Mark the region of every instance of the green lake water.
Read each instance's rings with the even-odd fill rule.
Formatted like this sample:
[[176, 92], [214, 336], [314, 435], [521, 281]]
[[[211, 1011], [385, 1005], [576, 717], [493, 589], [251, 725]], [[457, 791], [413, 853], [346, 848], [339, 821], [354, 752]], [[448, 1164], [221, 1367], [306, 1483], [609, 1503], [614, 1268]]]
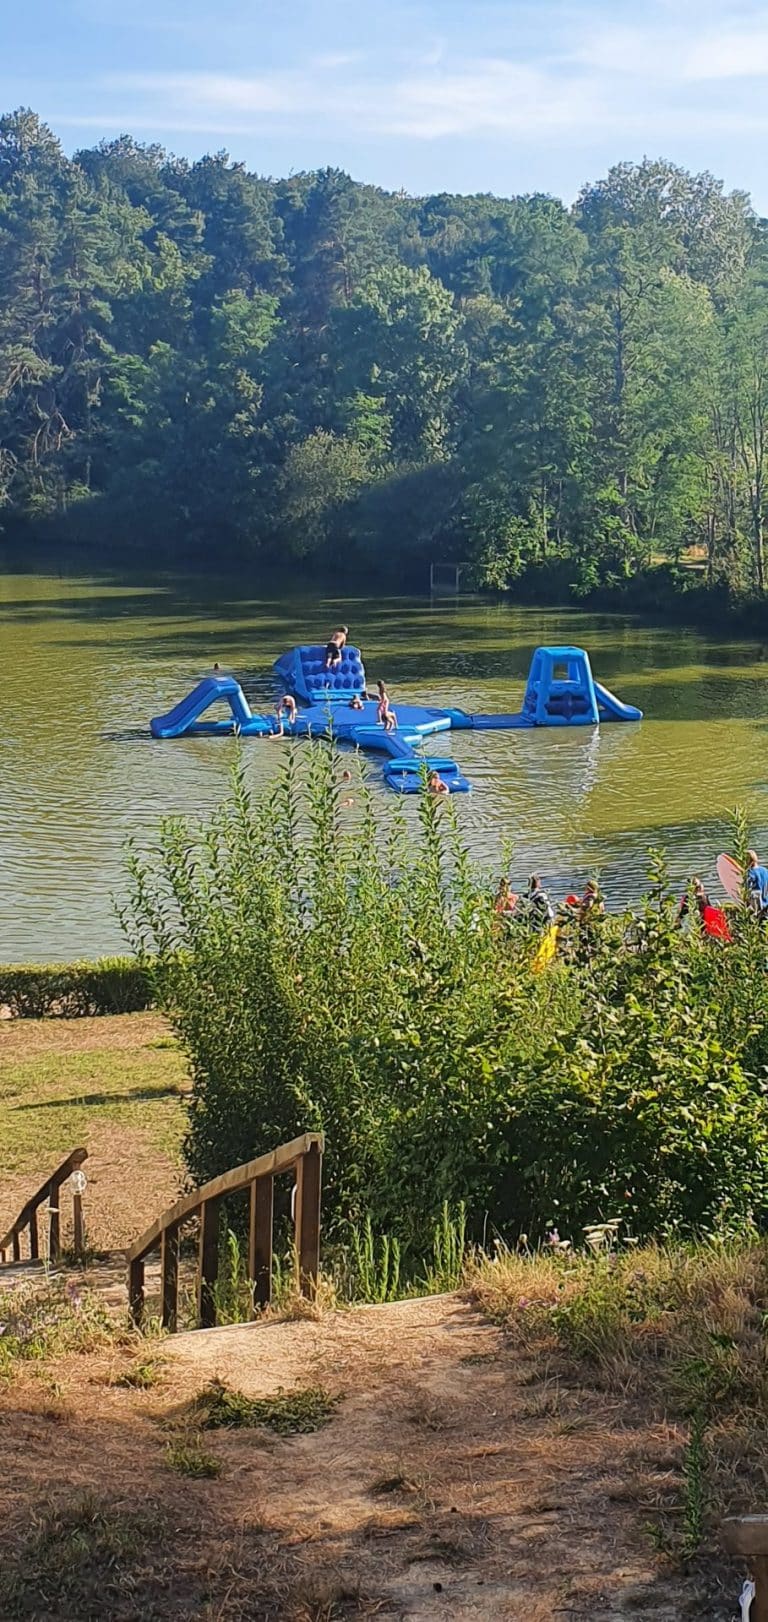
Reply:
[[[149, 717], [173, 705], [218, 660], [241, 679], [255, 710], [274, 703], [273, 658], [298, 642], [323, 641], [332, 625], [343, 621], [364, 653], [369, 681], [384, 677], [393, 699], [508, 712], [519, 707], [532, 650], [537, 643], [570, 642], [589, 648], [596, 677], [624, 699], [645, 709], [644, 723], [584, 729], [450, 735], [449, 749], [473, 784], [473, 793], [456, 801], [461, 824], [477, 857], [497, 865], [505, 840], [514, 845], [513, 880], [520, 882], [536, 868], [557, 896], [599, 871], [611, 907], [641, 894], [648, 845], [665, 845], [676, 878], [700, 872], [717, 893], [713, 862], [727, 840], [722, 820], [730, 805], [745, 802], [753, 816], [756, 835], [768, 847], [768, 646], [619, 616], [515, 606], [469, 598], [372, 598], [304, 593], [291, 582], [281, 595], [263, 592], [245, 569], [237, 579], [0, 572], [0, 644], [3, 700], [0, 733], [0, 877], [2, 884], [1, 961], [52, 960], [114, 952], [123, 944], [111, 897], [122, 889], [122, 848], [129, 834], [148, 842], [164, 812], [205, 813], [225, 792], [233, 744], [219, 737], [156, 743], [148, 736]], [[267, 783], [288, 744], [249, 740], [243, 745], [254, 782]]]

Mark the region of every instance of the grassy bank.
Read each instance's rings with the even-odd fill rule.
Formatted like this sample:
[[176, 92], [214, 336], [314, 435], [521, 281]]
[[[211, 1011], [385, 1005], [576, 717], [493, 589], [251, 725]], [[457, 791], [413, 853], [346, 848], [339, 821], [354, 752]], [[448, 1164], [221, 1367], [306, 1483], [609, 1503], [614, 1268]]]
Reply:
[[89, 1149], [86, 1219], [89, 1241], [100, 1249], [123, 1244], [173, 1196], [181, 1173], [181, 1141], [185, 1125], [184, 1094], [188, 1082], [185, 1063], [163, 1020], [155, 1014], [133, 1014], [111, 1017], [9, 1022], [0, 1027], [0, 1151], [4, 1172], [0, 1194], [0, 1228], [13, 1219], [24, 1200], [70, 1149], [81, 1144]]

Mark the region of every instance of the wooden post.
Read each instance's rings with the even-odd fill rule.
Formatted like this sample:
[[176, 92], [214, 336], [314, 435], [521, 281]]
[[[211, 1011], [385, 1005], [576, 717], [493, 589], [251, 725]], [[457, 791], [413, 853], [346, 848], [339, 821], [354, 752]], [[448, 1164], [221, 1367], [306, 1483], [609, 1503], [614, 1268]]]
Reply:
[[312, 1143], [309, 1148], [298, 1160], [297, 1171], [295, 1217], [295, 1229], [299, 1279], [299, 1287], [303, 1295], [311, 1296], [317, 1284], [319, 1269], [320, 1206], [321, 1194], [321, 1168], [322, 1158], [319, 1143]]
[[163, 1328], [175, 1333], [177, 1326], [178, 1300], [178, 1275], [179, 1229], [175, 1226], [164, 1228], [161, 1239], [161, 1319]]
[[756, 1590], [750, 1614], [750, 1622], [768, 1622], [768, 1515], [727, 1518], [723, 1524], [723, 1543], [728, 1552], [745, 1558], [754, 1581]]
[[14, 1230], [12, 1237], [12, 1251], [13, 1261], [16, 1262], [20, 1261], [21, 1257], [20, 1250], [20, 1238], [17, 1230]]
[[214, 1198], [205, 1201], [200, 1208], [200, 1229], [198, 1275], [198, 1318], [200, 1327], [213, 1327], [216, 1322], [216, 1309], [214, 1292], [218, 1274], [218, 1239], [220, 1199]]
[[253, 1180], [250, 1190], [250, 1207], [248, 1275], [254, 1287], [253, 1294], [254, 1306], [265, 1306], [270, 1303], [272, 1291], [272, 1261], [274, 1178], [270, 1175]]
[[141, 1327], [144, 1311], [144, 1303], [145, 1261], [143, 1257], [136, 1259], [131, 1259], [129, 1266], [129, 1309], [132, 1320], [137, 1327]]
[[48, 1258], [50, 1263], [58, 1260], [60, 1252], [60, 1213], [59, 1209], [60, 1191], [60, 1184], [50, 1184], [48, 1192], [49, 1218], [49, 1235]]
[[83, 1220], [82, 1197], [79, 1192], [75, 1192], [73, 1198], [73, 1224], [74, 1228], [73, 1247], [75, 1257], [79, 1259], [84, 1256], [84, 1229]]
[[29, 1221], [29, 1237], [30, 1259], [34, 1260], [39, 1258], [39, 1245], [37, 1215], [37, 1211], [35, 1207], [31, 1213]]

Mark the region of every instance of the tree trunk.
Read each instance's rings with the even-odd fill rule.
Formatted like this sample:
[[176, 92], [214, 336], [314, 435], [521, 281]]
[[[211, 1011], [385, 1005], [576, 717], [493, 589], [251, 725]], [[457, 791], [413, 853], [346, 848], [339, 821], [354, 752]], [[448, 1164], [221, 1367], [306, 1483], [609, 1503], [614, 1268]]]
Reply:
[[714, 566], [716, 550], [716, 516], [714, 511], [710, 510], [706, 516], [707, 584], [710, 589], [714, 583]]

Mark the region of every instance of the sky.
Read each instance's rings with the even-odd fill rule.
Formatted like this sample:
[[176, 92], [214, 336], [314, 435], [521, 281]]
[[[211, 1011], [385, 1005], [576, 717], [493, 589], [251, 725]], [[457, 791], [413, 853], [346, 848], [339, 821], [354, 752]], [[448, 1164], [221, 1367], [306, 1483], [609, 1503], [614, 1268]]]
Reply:
[[0, 111], [29, 105], [53, 128], [68, 152], [126, 132], [191, 158], [224, 149], [259, 173], [275, 176], [328, 165], [344, 168], [356, 178], [417, 194], [441, 191], [516, 193], [546, 190], [571, 202], [583, 184], [598, 179], [616, 162], [663, 156], [696, 171], [708, 169], [732, 188], [748, 190], [758, 210], [768, 215], [768, 3], [695, 0], [415, 0], [0, 0]]

